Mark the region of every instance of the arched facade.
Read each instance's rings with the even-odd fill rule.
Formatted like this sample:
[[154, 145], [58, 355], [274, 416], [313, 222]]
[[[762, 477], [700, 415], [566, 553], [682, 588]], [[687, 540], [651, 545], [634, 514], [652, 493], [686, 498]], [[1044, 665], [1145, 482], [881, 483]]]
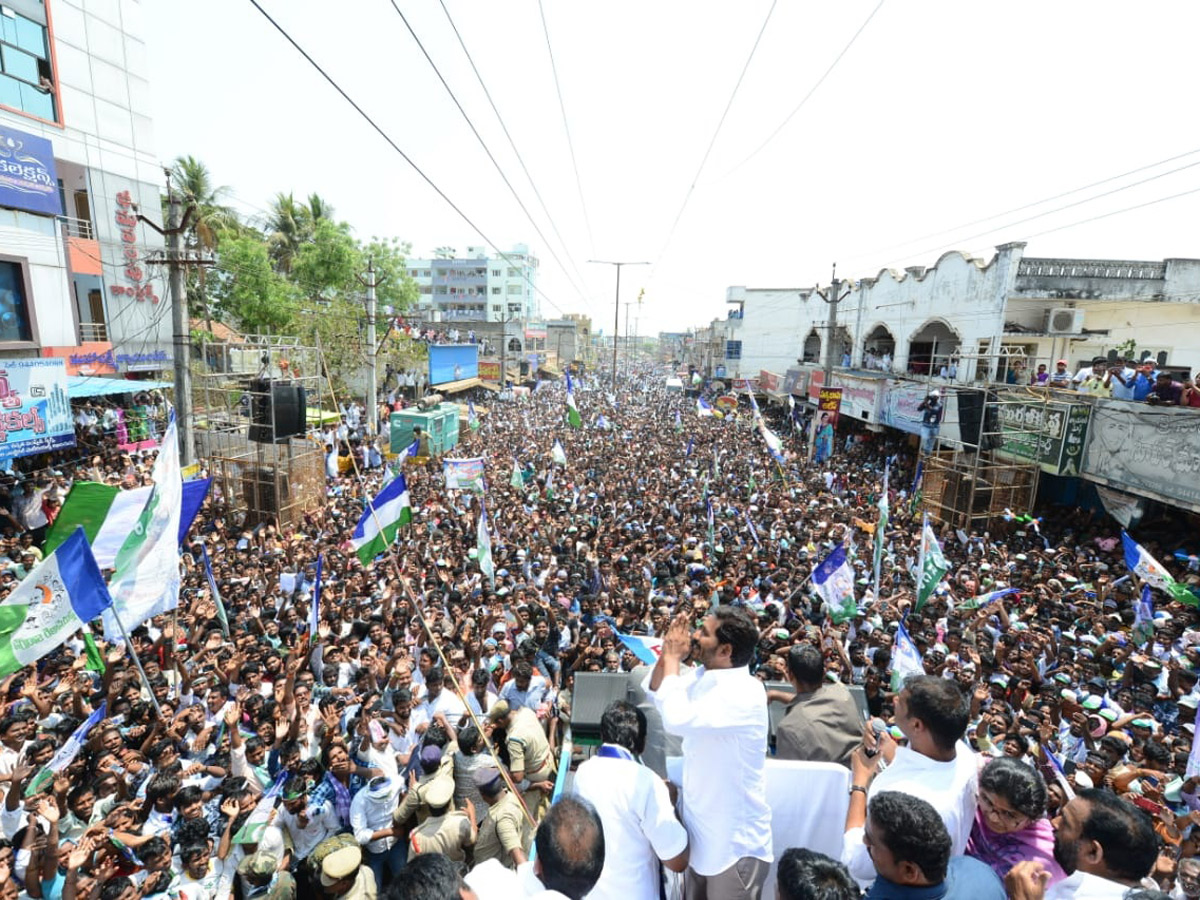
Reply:
[[942, 318], [931, 318], [910, 335], [906, 357], [908, 374], [920, 376], [937, 376], [943, 368], [957, 368], [962, 341], [960, 334]]

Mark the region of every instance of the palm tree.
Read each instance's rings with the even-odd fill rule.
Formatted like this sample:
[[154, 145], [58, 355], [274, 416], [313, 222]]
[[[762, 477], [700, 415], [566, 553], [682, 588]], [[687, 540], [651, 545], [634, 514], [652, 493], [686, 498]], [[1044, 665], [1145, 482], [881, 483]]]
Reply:
[[214, 186], [210, 172], [204, 163], [189, 155], [177, 158], [171, 168], [171, 179], [186, 205], [192, 205], [194, 209], [189, 222], [189, 238], [191, 246], [197, 249], [212, 250], [218, 245], [218, 231], [236, 225], [237, 219], [232, 210], [220, 201], [229, 189], [224, 186]]
[[278, 270], [283, 273], [288, 273], [300, 245], [310, 239], [312, 227], [309, 212], [303, 203], [297, 203], [292, 193], [285, 194], [281, 192], [277, 194], [271, 205], [270, 213], [266, 225], [269, 234], [268, 241], [271, 256]]
[[325, 220], [334, 221], [335, 212], [333, 207], [326, 201], [317, 194], [315, 193], [309, 195], [306, 207], [309, 220], [314, 229], [319, 221]]
[[[211, 253], [217, 248], [220, 231], [238, 226], [237, 214], [220, 202], [229, 189], [224, 186], [214, 186], [212, 176], [206, 165], [189, 154], [176, 158], [170, 173], [170, 179], [191, 214], [187, 218], [188, 226], [185, 235], [185, 244], [188, 249]], [[189, 307], [202, 310], [208, 331], [212, 332], [212, 321], [206, 295], [206, 266], [200, 266], [193, 269], [197, 273], [188, 277]]]

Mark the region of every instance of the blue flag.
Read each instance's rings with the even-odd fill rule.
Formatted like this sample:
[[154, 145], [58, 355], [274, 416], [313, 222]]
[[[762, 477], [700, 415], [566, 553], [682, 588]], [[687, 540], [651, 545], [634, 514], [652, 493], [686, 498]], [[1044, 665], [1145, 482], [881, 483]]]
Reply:
[[694, 444], [694, 439], [690, 437], [685, 450], [685, 458], [690, 457], [693, 450]]

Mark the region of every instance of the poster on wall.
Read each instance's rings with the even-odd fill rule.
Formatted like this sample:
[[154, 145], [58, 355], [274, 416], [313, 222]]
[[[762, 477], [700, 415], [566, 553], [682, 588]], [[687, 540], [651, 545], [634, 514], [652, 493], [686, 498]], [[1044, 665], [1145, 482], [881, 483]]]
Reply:
[[429, 363], [429, 383], [433, 387], [455, 381], [478, 377], [478, 344], [433, 344], [428, 347]]
[[1093, 407], [1083, 459], [1083, 477], [1129, 492], [1167, 500], [1173, 505], [1200, 511], [1200, 432], [1195, 411], [1184, 408], [1154, 407], [1114, 400], [1097, 400]]
[[815, 461], [819, 463], [828, 459], [833, 455], [835, 433], [842, 401], [843, 392], [841, 388], [829, 388], [821, 387], [818, 396], [818, 410], [814, 418], [814, 429], [813, 444]]
[[20, 359], [16, 360], [0, 360], [0, 457], [10, 459], [75, 446], [75, 433], [68, 395], [68, 385], [65, 359]]
[[0, 122], [0, 206], [49, 215], [62, 215], [62, 210], [52, 144], [47, 140], [12, 128]]

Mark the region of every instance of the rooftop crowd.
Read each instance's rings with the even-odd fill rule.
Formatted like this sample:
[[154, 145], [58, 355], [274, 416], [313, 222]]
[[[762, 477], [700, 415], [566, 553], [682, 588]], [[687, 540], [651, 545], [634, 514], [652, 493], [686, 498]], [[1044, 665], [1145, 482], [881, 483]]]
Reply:
[[[664, 390], [649, 366], [616, 387], [588, 379], [575, 392], [584, 427], [566, 427], [562, 384], [544, 384], [521, 402], [495, 402], [455, 455], [485, 455], [494, 582], [480, 572], [479, 497], [446, 489], [437, 459], [404, 459], [413, 515], [391, 551], [363, 566], [349, 542], [364, 505], [394, 473], [371, 454], [329, 481], [327, 502], [294, 525], [249, 526], [213, 494], [180, 547], [184, 578], [178, 611], [138, 625], [129, 637], [145, 678], [122, 643], [100, 644], [103, 667], [90, 663], [82, 636], [0, 682], [0, 900], [295, 898], [606, 897], [779, 897], [811, 900], [985, 898], [1200, 897], [1200, 781], [1189, 768], [1200, 660], [1194, 607], [1157, 595], [1152, 621], [1134, 615], [1141, 588], [1126, 573], [1119, 525], [1098, 510], [1050, 509], [994, 521], [986, 533], [939, 531], [950, 569], [940, 589], [918, 610], [912, 574], [920, 533], [914, 452], [902, 438], [863, 432], [813, 466], [785, 407], [766, 416], [785, 444], [781, 462], [771, 458], [744, 407], [732, 415], [697, 417], [694, 398]], [[136, 486], [152, 466], [109, 445], [74, 463], [0, 482], [0, 600], [38, 562], [44, 524], [27, 493], [86, 479]], [[599, 749], [562, 757], [578, 673], [625, 673], [629, 697], [604, 711]], [[852, 548], [859, 613], [836, 625], [809, 581], [815, 565], [841, 543]], [[1136, 528], [1136, 538], [1184, 584], [1198, 586], [1196, 537], [1166, 517]], [[769, 759], [831, 765], [843, 778], [835, 804], [808, 791], [769, 797], [765, 770]], [[782, 809], [808, 805], [842, 853], [820, 854], [798, 841], [776, 859]], [[102, 701], [106, 710], [69, 766], [47, 774], [42, 768]], [[877, 595], [869, 569], [886, 464], [890, 513]], [[899, 677], [896, 638], [909, 634], [925, 673]], [[645, 638], [660, 648], [655, 664], [644, 664], [620, 635]], [[209, 556], [229, 635], [201, 562]], [[772, 741], [767, 702], [786, 704]], [[309, 626], [320, 556], [318, 628]], [[981, 606], [971, 600], [1008, 587], [1018, 591]], [[568, 462], [551, 463], [556, 440]]]

